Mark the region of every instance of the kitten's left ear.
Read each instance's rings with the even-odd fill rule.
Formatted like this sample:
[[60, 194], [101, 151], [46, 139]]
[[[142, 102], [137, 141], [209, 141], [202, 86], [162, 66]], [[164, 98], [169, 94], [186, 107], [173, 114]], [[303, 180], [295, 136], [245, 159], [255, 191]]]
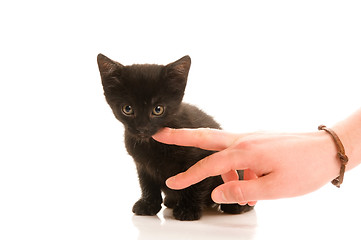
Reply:
[[166, 64], [167, 75], [168, 77], [173, 78], [181, 78], [185, 80], [186, 81], [187, 79], [191, 63], [191, 58], [187, 55], [174, 62], [167, 65]]

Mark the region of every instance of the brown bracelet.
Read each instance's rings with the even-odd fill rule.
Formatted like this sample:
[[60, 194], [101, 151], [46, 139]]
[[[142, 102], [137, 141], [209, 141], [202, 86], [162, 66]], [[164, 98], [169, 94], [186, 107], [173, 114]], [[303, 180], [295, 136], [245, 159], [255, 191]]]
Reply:
[[332, 179], [332, 184], [339, 188], [343, 181], [344, 177], [344, 175], [347, 163], [348, 163], [348, 157], [346, 156], [344, 147], [341, 141], [335, 132], [331, 129], [323, 125], [318, 126], [318, 130], [323, 130], [325, 131], [331, 135], [336, 145], [338, 150], [337, 155], [341, 162], [341, 167], [339, 176], [333, 180]]

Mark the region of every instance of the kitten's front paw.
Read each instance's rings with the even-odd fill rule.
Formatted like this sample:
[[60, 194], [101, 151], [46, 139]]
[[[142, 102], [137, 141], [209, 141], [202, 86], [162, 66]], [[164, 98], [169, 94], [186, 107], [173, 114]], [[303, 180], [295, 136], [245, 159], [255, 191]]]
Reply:
[[221, 204], [221, 207], [220, 207], [223, 212], [231, 214], [239, 214], [244, 213], [250, 211], [255, 207], [251, 206], [247, 205], [249, 204], [244, 205], [234, 204]]
[[188, 221], [199, 220], [201, 216], [201, 209], [198, 207], [182, 207], [178, 206], [174, 208], [173, 213], [174, 217], [178, 220], [184, 221]]
[[148, 201], [144, 199], [139, 199], [134, 205], [132, 211], [137, 215], [144, 215], [153, 216], [157, 214], [160, 210], [161, 208], [161, 204]]

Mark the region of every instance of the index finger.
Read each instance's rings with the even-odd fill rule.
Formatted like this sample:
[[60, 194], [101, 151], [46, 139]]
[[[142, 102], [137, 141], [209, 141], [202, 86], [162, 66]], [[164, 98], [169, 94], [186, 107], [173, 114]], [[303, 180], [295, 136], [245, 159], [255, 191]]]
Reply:
[[157, 133], [153, 137], [155, 140], [163, 143], [184, 146], [190, 146], [213, 151], [220, 151], [225, 149], [232, 145], [240, 136], [239, 134], [234, 134], [223, 131], [222, 130], [205, 128], [193, 129], [178, 129], [164, 128]]

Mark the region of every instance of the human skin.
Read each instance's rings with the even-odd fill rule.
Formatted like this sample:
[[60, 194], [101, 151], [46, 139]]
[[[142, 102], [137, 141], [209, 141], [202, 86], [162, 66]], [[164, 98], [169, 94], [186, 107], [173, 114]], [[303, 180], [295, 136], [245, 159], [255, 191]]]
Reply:
[[[243, 134], [238, 134], [212, 129], [176, 129], [164, 128], [152, 137], [156, 140], [168, 144], [197, 147], [218, 152], [201, 160], [186, 171], [170, 178], [166, 182], [168, 187], [174, 189], [183, 189], [210, 176], [221, 175], [225, 183], [214, 189], [212, 193], [212, 199], [218, 203], [234, 203], [254, 205], [259, 200], [274, 199], [299, 196], [317, 190], [339, 175], [341, 163], [337, 155], [337, 147], [331, 136], [326, 131], [318, 131], [306, 133], [267, 133], [259, 132]], [[361, 108], [353, 114], [344, 120], [331, 127], [337, 134], [342, 142], [349, 160], [346, 171], [351, 169], [360, 164], [361, 160], [361, 125]], [[236, 170], [245, 170], [245, 180], [239, 181]], [[347, 183], [347, 175], [344, 179]]]

